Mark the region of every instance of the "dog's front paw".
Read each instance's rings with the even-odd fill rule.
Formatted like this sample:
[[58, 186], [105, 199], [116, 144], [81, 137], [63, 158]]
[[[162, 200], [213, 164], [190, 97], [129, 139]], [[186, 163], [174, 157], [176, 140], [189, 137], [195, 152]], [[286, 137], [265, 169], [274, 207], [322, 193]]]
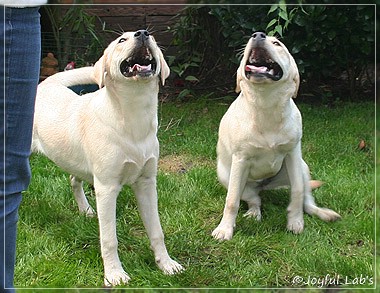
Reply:
[[170, 258], [164, 261], [160, 260], [156, 260], [156, 262], [160, 269], [167, 275], [173, 275], [177, 273], [179, 273], [185, 270], [184, 267], [177, 262]]
[[105, 286], [109, 287], [114, 286], [125, 284], [130, 280], [130, 278], [126, 272], [122, 269], [115, 269], [105, 274], [104, 281]]
[[224, 227], [223, 225], [219, 225], [212, 233], [212, 236], [216, 239], [221, 241], [228, 240], [232, 239], [233, 233], [233, 228], [231, 227]]
[[304, 227], [304, 222], [303, 217], [299, 218], [292, 218], [288, 219], [287, 228], [287, 229], [295, 234], [299, 234], [303, 231]]

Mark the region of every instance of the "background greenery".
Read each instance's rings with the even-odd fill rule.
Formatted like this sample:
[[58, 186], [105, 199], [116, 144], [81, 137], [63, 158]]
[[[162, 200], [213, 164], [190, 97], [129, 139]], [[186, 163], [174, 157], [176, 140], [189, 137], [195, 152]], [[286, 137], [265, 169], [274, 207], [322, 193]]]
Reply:
[[[241, 1], [232, 5], [225, 1], [210, 1], [220, 5], [208, 5], [199, 1], [189, 1], [189, 5], [177, 16], [175, 24], [167, 29], [175, 36], [172, 45], [176, 54], [167, 57], [172, 73], [172, 81], [174, 96], [185, 100], [190, 97], [230, 95], [235, 88], [234, 77], [243, 48], [254, 31], [263, 31], [280, 38], [286, 45], [298, 64], [302, 81], [298, 99], [316, 101], [320, 103], [329, 104], [342, 101], [372, 100], [375, 90], [375, 29], [376, 25], [375, 4], [360, 4], [366, 1], [347, 1], [343, 4], [333, 4], [333, 1], [290, 1], [279, 1], [265, 1], [266, 5], [259, 1]], [[62, 70], [69, 60], [75, 60], [78, 67], [93, 63], [102, 53], [106, 45], [105, 38], [107, 24], [100, 19], [86, 13], [85, 6], [46, 6], [43, 10], [49, 17], [55, 42], [49, 47], [52, 52], [57, 51]], [[73, 1], [77, 3], [90, 4], [92, 1]]]
[[43, 20], [45, 14], [49, 20], [51, 32], [46, 32], [42, 33], [42, 40], [43, 48], [48, 51], [56, 52], [56, 57], [59, 61], [59, 70], [63, 71], [68, 62], [74, 60], [77, 68], [90, 65], [101, 56], [103, 51], [107, 45], [105, 41], [104, 35], [107, 31], [102, 23], [101, 30], [96, 29], [96, 23], [101, 21], [96, 17], [87, 13], [84, 5], [73, 5], [69, 6], [51, 5], [45, 5], [40, 10]]
[[375, 47], [375, 5], [308, 5], [309, 1], [301, 1], [304, 5], [287, 4], [282, 0], [272, 5], [217, 5], [211, 6], [203, 5], [187, 7], [178, 17], [178, 22], [170, 29], [175, 37], [174, 44], [179, 47], [177, 54], [172, 61], [173, 65], [172, 70], [185, 79], [191, 77], [187, 83], [186, 95], [191, 87], [194, 90], [206, 88], [208, 84], [213, 84], [216, 91], [218, 86], [231, 84], [231, 78], [235, 73], [242, 49], [254, 31], [262, 31], [280, 38], [286, 45], [298, 64], [302, 80], [300, 98], [311, 97], [320, 102], [329, 103], [338, 100], [349, 100], [372, 99], [374, 93]]
[[[374, 227], [374, 103], [341, 103], [333, 108], [306, 104], [299, 105], [304, 118], [303, 154], [311, 169], [313, 177], [326, 183], [314, 192], [318, 205], [333, 208], [342, 215], [342, 221], [327, 224], [316, 218], [305, 215], [305, 231], [299, 236], [286, 231], [286, 209], [289, 199], [288, 190], [268, 191], [262, 193], [262, 206], [263, 218], [261, 223], [241, 217], [248, 207], [242, 204], [237, 220], [236, 233], [231, 241], [221, 243], [211, 238], [211, 233], [221, 220], [226, 191], [217, 181], [215, 166], [216, 157], [215, 150], [219, 122], [232, 100], [200, 98], [187, 103], [173, 102], [162, 102], [159, 107], [160, 125], [158, 136], [161, 144], [161, 155], [158, 177], [159, 209], [168, 249], [171, 255], [187, 268], [182, 275], [166, 276], [156, 267], [142, 223], [138, 214], [135, 198], [128, 187], [124, 188], [118, 199], [117, 219], [120, 259], [132, 279], [127, 288], [251, 288], [284, 288], [309, 287], [292, 283], [295, 276], [322, 278], [328, 274], [333, 277], [339, 275], [342, 281], [346, 276], [350, 281], [361, 276], [374, 277], [375, 232]], [[97, 218], [87, 218], [79, 214], [70, 187], [68, 176], [43, 156], [33, 155], [31, 159], [33, 178], [30, 188], [25, 194], [20, 210], [19, 232], [17, 249], [16, 286], [26, 288], [101, 288], [103, 284], [103, 269], [100, 253]], [[93, 190], [89, 185], [85, 187], [91, 204], [95, 207]], [[371, 287], [368, 281], [362, 285], [349, 285], [345, 287]], [[361, 140], [365, 140], [365, 147], [361, 149], [357, 146]]]

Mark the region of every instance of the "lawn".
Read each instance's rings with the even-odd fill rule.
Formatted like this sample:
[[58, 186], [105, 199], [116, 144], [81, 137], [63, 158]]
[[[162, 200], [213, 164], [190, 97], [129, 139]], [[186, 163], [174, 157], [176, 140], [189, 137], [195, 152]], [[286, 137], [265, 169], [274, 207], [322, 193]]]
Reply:
[[[126, 288], [295, 288], [303, 287], [316, 288], [322, 286], [349, 288], [373, 288], [375, 279], [375, 158], [375, 108], [373, 103], [344, 103], [330, 107], [299, 104], [304, 120], [303, 154], [311, 169], [312, 177], [326, 183], [313, 193], [319, 206], [332, 208], [342, 215], [342, 220], [334, 223], [326, 223], [315, 217], [305, 216], [305, 231], [298, 236], [286, 231], [286, 209], [289, 199], [289, 190], [266, 191], [262, 193], [262, 222], [242, 217], [247, 208], [245, 204], [241, 204], [233, 240], [226, 242], [218, 242], [211, 237], [211, 233], [220, 221], [224, 205], [226, 190], [218, 183], [215, 170], [217, 133], [219, 121], [232, 100], [213, 100], [199, 99], [188, 103], [172, 102], [161, 103], [158, 110], [160, 123], [159, 134], [161, 156], [158, 177], [159, 209], [169, 254], [187, 268], [185, 272], [174, 276], [164, 276], [155, 264], [148, 240], [137, 210], [136, 201], [129, 187], [124, 188], [118, 199], [117, 222], [120, 258], [126, 271], [132, 279]], [[29, 190], [25, 193], [20, 213], [15, 286], [25, 288], [101, 288], [103, 284], [103, 269], [100, 254], [97, 219], [80, 215], [70, 189], [68, 176], [42, 155], [32, 155], [33, 178]], [[90, 203], [95, 206], [94, 192], [90, 186], [85, 186]], [[357, 148], [362, 139], [366, 144], [364, 149]]]

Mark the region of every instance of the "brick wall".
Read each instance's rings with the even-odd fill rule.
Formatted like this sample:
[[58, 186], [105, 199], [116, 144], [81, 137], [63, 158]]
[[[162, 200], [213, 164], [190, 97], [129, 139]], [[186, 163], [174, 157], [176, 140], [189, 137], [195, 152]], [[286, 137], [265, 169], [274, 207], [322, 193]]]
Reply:
[[[171, 46], [173, 35], [168, 31], [168, 27], [173, 25], [177, 21], [173, 18], [185, 8], [185, 4], [173, 5], [168, 4], [160, 5], [163, 0], [155, 1], [156, 5], [138, 4], [144, 1], [130, 1], [135, 4], [118, 4], [117, 0], [108, 1], [115, 4], [105, 4], [107, 1], [94, 0], [91, 5], [86, 5], [85, 9], [87, 13], [97, 16], [102, 22], [96, 21], [97, 30], [105, 39], [107, 44], [113, 40], [124, 31], [135, 31], [141, 29], [148, 29], [154, 36], [157, 42], [165, 51], [165, 55], [171, 55], [175, 54], [175, 47]], [[52, 31], [50, 21], [44, 9], [41, 9], [42, 37], [42, 57], [46, 56], [48, 52], [52, 52], [57, 57], [59, 56]], [[86, 35], [81, 42], [70, 41], [61, 49], [69, 56], [70, 60], [59, 60], [60, 71], [62, 70], [68, 61], [72, 61], [74, 55], [81, 57], [92, 37], [91, 35]], [[71, 5], [63, 5], [59, 6], [59, 13], [64, 14]], [[63, 0], [58, 3], [71, 4], [70, 0]], [[106, 31], [101, 30], [104, 23]], [[129, 1], [123, 0], [118, 2], [126, 3]], [[103, 5], [97, 4], [101, 2]]]
[[[119, 32], [126, 31], [135, 31], [141, 29], [147, 29], [152, 32], [157, 42], [165, 48], [168, 48], [171, 43], [173, 38], [172, 34], [168, 31], [168, 27], [173, 25], [175, 20], [173, 18], [186, 6], [178, 5], [112, 5], [110, 6], [103, 5], [99, 6], [92, 6], [85, 10], [89, 13], [98, 16], [106, 24], [106, 28]], [[116, 34], [110, 37], [109, 41], [115, 38]]]

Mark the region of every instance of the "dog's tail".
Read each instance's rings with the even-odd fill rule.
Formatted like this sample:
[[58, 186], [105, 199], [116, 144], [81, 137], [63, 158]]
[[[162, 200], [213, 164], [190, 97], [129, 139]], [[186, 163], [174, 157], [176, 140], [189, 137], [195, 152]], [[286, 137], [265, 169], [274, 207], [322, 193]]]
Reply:
[[93, 84], [97, 84], [97, 83], [94, 77], [94, 67], [84, 67], [80, 68], [57, 73], [49, 77], [40, 84], [52, 83], [59, 84], [66, 87], [70, 87], [78, 85]]
[[311, 189], [315, 189], [318, 188], [324, 184], [324, 182], [317, 180], [310, 180], [309, 182]]
[[[311, 192], [307, 192], [305, 196], [304, 203], [304, 211], [310, 215], [315, 215], [317, 216], [324, 221], [335, 221], [341, 218], [339, 214], [332, 210], [325, 208], [321, 208], [316, 205], [314, 198], [311, 194]], [[309, 181], [310, 185], [310, 188], [313, 189], [320, 187], [323, 183], [322, 181], [315, 180], [311, 180]]]

